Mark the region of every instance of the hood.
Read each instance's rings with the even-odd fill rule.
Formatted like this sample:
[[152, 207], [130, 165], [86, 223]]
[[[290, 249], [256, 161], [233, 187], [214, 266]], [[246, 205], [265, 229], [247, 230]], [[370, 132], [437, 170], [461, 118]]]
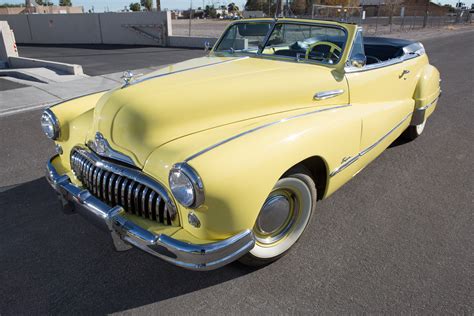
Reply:
[[93, 125], [88, 137], [92, 139], [97, 131], [101, 132], [113, 148], [128, 155], [140, 166], [144, 165], [149, 154], [158, 147], [166, 143], [191, 134], [225, 125], [250, 119], [314, 105], [313, 96], [317, 90], [325, 89], [330, 90], [327, 82], [335, 82], [329, 67], [245, 57], [228, 58], [216, 57], [204, 57], [167, 67], [145, 77], [126, 87], [109, 92], [96, 105]]

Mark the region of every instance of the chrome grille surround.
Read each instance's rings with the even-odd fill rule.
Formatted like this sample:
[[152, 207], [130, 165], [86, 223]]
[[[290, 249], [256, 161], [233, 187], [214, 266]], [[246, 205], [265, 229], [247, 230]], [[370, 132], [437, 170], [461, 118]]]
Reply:
[[177, 208], [167, 191], [161, 184], [137, 170], [103, 159], [93, 152], [88, 149], [80, 147], [75, 147], [71, 152], [71, 167], [73, 172], [77, 178], [90, 193], [111, 206], [121, 206], [128, 213], [132, 214], [170, 226], [177, 216]]

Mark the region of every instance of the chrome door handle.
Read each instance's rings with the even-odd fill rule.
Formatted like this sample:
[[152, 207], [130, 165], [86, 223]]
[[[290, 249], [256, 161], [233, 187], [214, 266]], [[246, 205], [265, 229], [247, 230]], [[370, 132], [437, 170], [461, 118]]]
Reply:
[[326, 99], [335, 97], [344, 93], [344, 90], [340, 89], [338, 90], [336, 90], [324, 91], [316, 93], [313, 98], [315, 100], [324, 100]]
[[410, 73], [410, 71], [408, 70], [403, 70], [403, 71], [400, 75], [399, 77], [400, 79], [405, 75]]

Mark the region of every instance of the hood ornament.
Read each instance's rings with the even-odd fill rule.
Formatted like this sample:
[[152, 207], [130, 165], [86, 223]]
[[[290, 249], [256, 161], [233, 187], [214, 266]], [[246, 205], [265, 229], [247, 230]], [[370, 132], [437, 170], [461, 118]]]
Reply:
[[125, 70], [121, 78], [124, 82], [124, 86], [123, 87], [129, 86], [130, 85], [135, 81], [137, 76], [141, 76], [144, 74], [134, 74], [132, 71], [128, 70], [126, 72]]
[[136, 165], [133, 160], [128, 156], [113, 149], [103, 135], [99, 132], [96, 132], [94, 140], [89, 140], [87, 144], [90, 149], [100, 156], [113, 159], [133, 166], [137, 166]]

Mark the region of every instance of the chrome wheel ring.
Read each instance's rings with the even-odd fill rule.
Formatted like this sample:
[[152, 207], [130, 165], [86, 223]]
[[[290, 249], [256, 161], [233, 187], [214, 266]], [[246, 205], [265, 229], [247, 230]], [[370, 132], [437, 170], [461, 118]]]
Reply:
[[306, 183], [300, 179], [295, 177], [290, 177], [279, 180], [266, 200], [260, 212], [253, 229], [256, 240], [256, 245], [250, 252], [253, 256], [264, 259], [276, 257], [282, 254], [290, 248], [299, 238], [308, 224], [311, 214], [313, 204], [311, 191]]

